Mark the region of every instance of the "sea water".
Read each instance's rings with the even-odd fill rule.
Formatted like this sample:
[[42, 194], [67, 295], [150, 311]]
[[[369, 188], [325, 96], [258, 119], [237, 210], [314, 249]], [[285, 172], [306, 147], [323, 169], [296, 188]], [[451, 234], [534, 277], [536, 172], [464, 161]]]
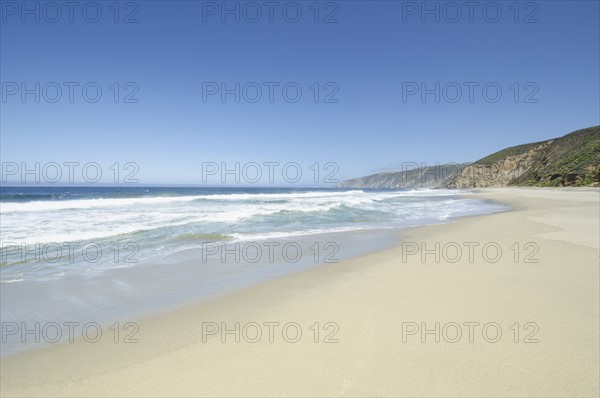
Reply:
[[[130, 320], [142, 315], [174, 308], [181, 304], [214, 296], [291, 273], [338, 261], [344, 258], [393, 245], [397, 240], [396, 231], [407, 227], [447, 222], [458, 217], [507, 211], [508, 207], [469, 196], [469, 192], [443, 189], [397, 190], [372, 190], [284, 188], [127, 187], [74, 187], [2, 187], [0, 191], [0, 321], [28, 325], [38, 322], [96, 322], [100, 324]], [[37, 344], [3, 341], [1, 355], [9, 355]]]

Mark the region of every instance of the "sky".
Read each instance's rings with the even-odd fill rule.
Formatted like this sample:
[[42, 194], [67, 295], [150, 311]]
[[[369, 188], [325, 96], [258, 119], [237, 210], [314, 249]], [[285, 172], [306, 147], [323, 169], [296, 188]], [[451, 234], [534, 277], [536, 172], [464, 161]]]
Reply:
[[0, 149], [3, 182], [35, 179], [51, 183], [60, 165], [60, 182], [66, 181], [67, 164], [73, 164], [73, 181], [93, 181], [89, 174], [100, 170], [103, 182], [134, 180], [139, 184], [234, 184], [281, 185], [332, 186], [336, 181], [386, 170], [401, 170], [408, 164], [462, 163], [476, 160], [505, 147], [557, 137], [576, 130], [600, 124], [600, 10], [598, 1], [479, 1], [475, 2], [349, 1], [217, 1], [150, 1], [83, 1], [75, 2], [1, 1], [0, 50], [1, 109], [0, 114]]

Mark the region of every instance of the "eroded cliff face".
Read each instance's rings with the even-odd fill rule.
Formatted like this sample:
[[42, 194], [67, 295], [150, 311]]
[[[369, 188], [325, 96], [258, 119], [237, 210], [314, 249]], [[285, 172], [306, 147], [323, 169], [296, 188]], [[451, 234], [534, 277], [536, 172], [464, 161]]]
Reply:
[[547, 147], [552, 144], [553, 140], [541, 144], [522, 154], [510, 156], [495, 162], [487, 163], [476, 163], [469, 166], [462, 170], [447, 186], [451, 188], [499, 187], [515, 185], [517, 181], [524, 176], [535, 167], [540, 159], [540, 156]]
[[342, 188], [464, 188], [514, 186], [600, 186], [600, 125], [568, 134], [562, 137], [541, 142], [521, 145], [504, 149], [470, 164], [433, 166], [407, 171], [380, 173], [369, 176], [344, 181], [337, 185]]

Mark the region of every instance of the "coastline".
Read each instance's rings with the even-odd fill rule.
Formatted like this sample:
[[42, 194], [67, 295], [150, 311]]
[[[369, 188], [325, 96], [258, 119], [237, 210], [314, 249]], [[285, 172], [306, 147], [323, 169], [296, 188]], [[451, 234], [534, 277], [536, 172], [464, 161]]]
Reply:
[[[82, 341], [55, 345], [1, 360], [2, 396], [79, 396], [84, 395], [265, 396], [366, 396], [597, 396], [600, 391], [598, 383], [599, 335], [598, 213], [599, 189], [541, 189], [501, 188], [477, 190], [472, 196], [510, 205], [513, 211], [458, 218], [449, 223], [417, 227], [401, 231], [402, 242], [395, 247], [295, 273], [178, 310], [140, 320], [136, 344], [118, 344], [108, 338], [93, 344]], [[304, 335], [294, 344], [275, 333], [272, 343], [265, 335], [256, 343], [247, 342], [248, 334], [237, 344], [232, 335], [213, 334], [202, 341], [203, 323], [229, 326], [271, 322], [299, 324]], [[503, 335], [497, 342], [488, 342], [477, 330], [471, 343], [466, 335], [452, 344], [454, 334], [443, 334], [443, 325], [467, 323], [500, 324]], [[406, 335], [408, 323], [420, 326], [423, 321], [430, 330], [439, 322], [441, 338], [438, 344], [431, 333], [423, 344], [420, 334]], [[496, 262], [475, 250], [472, 262], [465, 249], [489, 244], [495, 243], [503, 250]], [[424, 243], [431, 249], [440, 242], [439, 262], [433, 255], [406, 254]], [[525, 328], [525, 324], [537, 324], [536, 343], [523, 342], [536, 328]], [[456, 244], [464, 250], [457, 262], [450, 251]], [[323, 342], [337, 328], [338, 343]], [[318, 337], [311, 327], [318, 321]], [[517, 322], [518, 337], [511, 327]]]
[[[12, 325], [5, 328], [6, 338], [0, 342], [0, 359], [44, 348], [51, 344], [60, 344], [68, 340], [68, 328], [63, 325], [76, 322], [82, 325], [98, 325], [104, 332], [112, 333], [107, 329], [116, 322], [124, 324], [146, 318], [164, 315], [183, 307], [202, 304], [229, 294], [310, 269], [336, 263], [347, 259], [393, 247], [399, 243], [397, 229], [338, 231], [273, 240], [238, 242], [240, 250], [231, 251], [235, 246], [229, 245], [230, 252], [224, 262], [220, 254], [227, 253], [224, 249], [204, 258], [201, 249], [187, 249], [143, 265], [111, 269], [96, 275], [77, 275], [62, 279], [0, 284], [0, 321], [5, 324], [12, 324], [21, 331], [26, 328], [34, 331], [34, 325], [40, 324], [37, 342], [35, 333], [31, 333], [20, 340], [20, 334], [11, 334]], [[61, 324], [62, 339], [54, 342], [55, 330], [43, 331], [44, 325]], [[262, 261], [249, 261], [257, 253], [250, 250], [259, 245]], [[282, 258], [284, 245], [290, 245], [289, 259]], [[270, 254], [268, 243], [279, 245], [280, 251], [273, 247]], [[240, 258], [236, 261], [233, 256], [236, 252]]]
[[[23, 351], [42, 348], [50, 343], [57, 344], [71, 338], [72, 329], [66, 324], [77, 323], [105, 330], [116, 323], [124, 324], [138, 319], [167, 313], [186, 305], [197, 303], [287, 275], [395, 246], [400, 240], [399, 232], [415, 226], [449, 222], [467, 214], [487, 214], [508, 209], [492, 202], [487, 203], [471, 198], [469, 191], [455, 191], [407, 190], [408, 191], [377, 192], [370, 196], [362, 191], [357, 196], [367, 196], [366, 201], [408, 197], [407, 208], [395, 210], [405, 213], [405, 219], [395, 226], [384, 220], [392, 214], [383, 215], [382, 222], [365, 226], [364, 214], [353, 214], [360, 221], [355, 225], [347, 221], [337, 230], [328, 230], [327, 220], [322, 228], [318, 223], [313, 230], [291, 233], [287, 230], [279, 231], [277, 224], [271, 226], [273, 232], [265, 232], [219, 243], [207, 242], [157, 257], [144, 257], [137, 263], [137, 253], [114, 248], [145, 247], [147, 256], [150, 246], [162, 247], [169, 243], [152, 241], [146, 244], [140, 234], [137, 241], [122, 241], [118, 239], [110, 245], [100, 243], [100, 251], [112, 264], [74, 260], [66, 264], [53, 263], [49, 255], [47, 262], [31, 263], [31, 268], [9, 267], [15, 280], [5, 274], [0, 283], [0, 321], [5, 325], [6, 337], [0, 341], [0, 357], [9, 357]], [[333, 198], [351, 196], [348, 202], [356, 204], [352, 190], [332, 193]], [[320, 197], [323, 192], [298, 194]], [[237, 200], [249, 194], [237, 192]], [[332, 198], [319, 199], [323, 206]], [[14, 250], [16, 255], [23, 257], [23, 250]], [[27, 330], [34, 330], [25, 336], [18, 335]], [[132, 262], [127, 261], [131, 256], [136, 260]], [[432, 208], [436, 200], [440, 204]], [[385, 208], [388, 203], [378, 205]], [[72, 204], [81, 206], [80, 201]], [[424, 200], [415, 199], [424, 196]]]

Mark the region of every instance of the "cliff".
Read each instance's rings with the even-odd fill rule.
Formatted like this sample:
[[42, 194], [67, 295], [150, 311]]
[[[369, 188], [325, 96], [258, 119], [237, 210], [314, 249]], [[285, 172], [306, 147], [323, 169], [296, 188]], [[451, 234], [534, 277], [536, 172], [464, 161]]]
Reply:
[[359, 178], [342, 181], [337, 186], [340, 188], [388, 188], [392, 189], [409, 188], [446, 188], [469, 163], [461, 164], [449, 164], [419, 167], [412, 163], [403, 165], [403, 171], [379, 173]]
[[454, 188], [486, 187], [495, 186], [600, 186], [600, 125], [571, 133], [559, 138], [507, 148], [479, 160], [463, 170], [448, 186]]
[[402, 171], [381, 173], [340, 182], [337, 187], [344, 188], [460, 188], [518, 186], [600, 186], [600, 126], [576, 131], [559, 138], [511, 147], [501, 150], [472, 163], [440, 165], [406, 169]]

